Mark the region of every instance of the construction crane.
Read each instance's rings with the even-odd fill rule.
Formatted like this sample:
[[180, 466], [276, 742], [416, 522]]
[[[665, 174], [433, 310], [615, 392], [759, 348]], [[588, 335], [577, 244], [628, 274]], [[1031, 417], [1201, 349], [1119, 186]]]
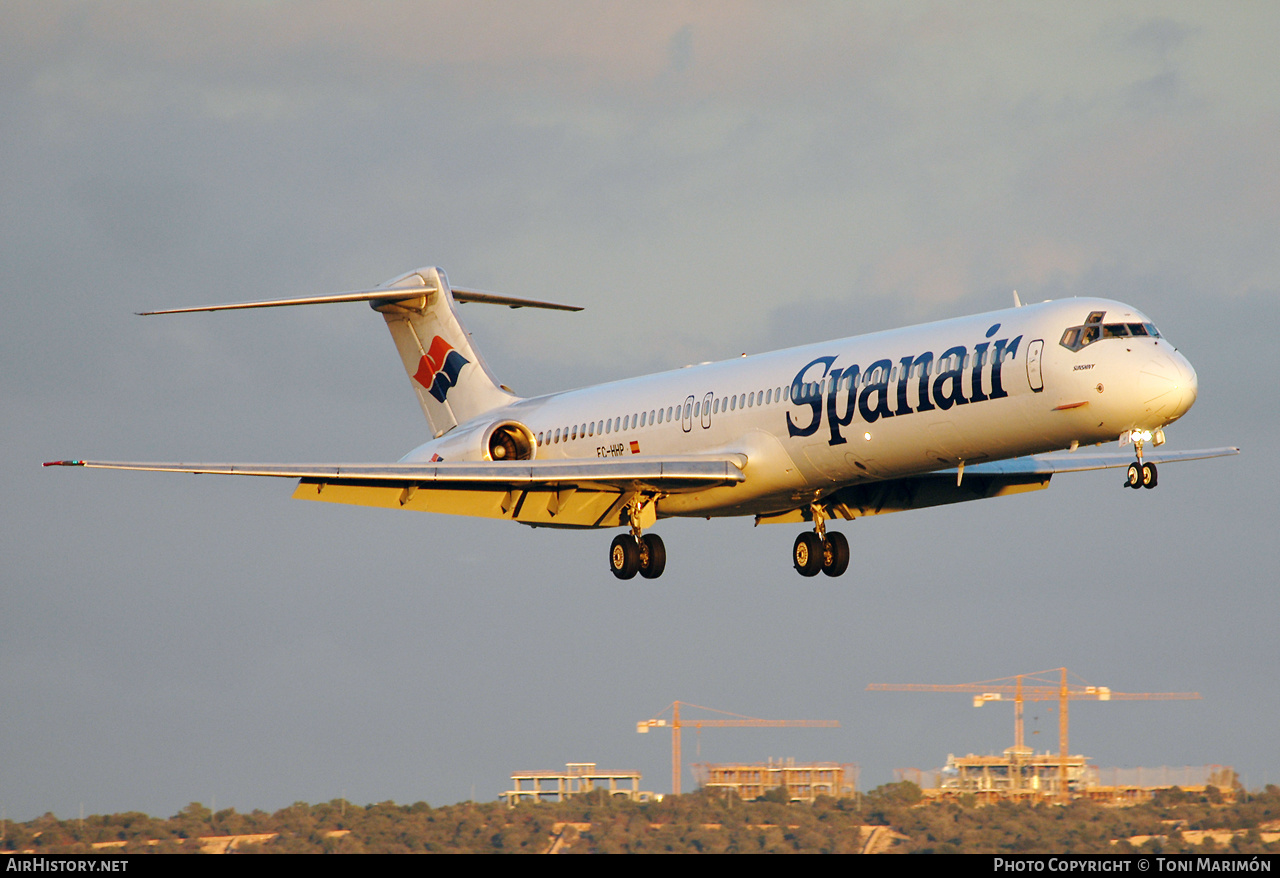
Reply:
[[[1011, 696], [1015, 706], [1015, 753], [1019, 759], [1025, 751], [1023, 732], [1023, 705], [1025, 701], [1059, 701], [1060, 762], [1060, 796], [1067, 797], [1068, 733], [1068, 705], [1070, 700], [1127, 701], [1199, 700], [1202, 696], [1194, 692], [1134, 693], [1114, 692], [1107, 687], [1089, 685], [1082, 680], [1077, 683], [1069, 681], [1066, 667], [965, 684], [869, 684], [866, 691], [953, 692], [974, 693], [973, 702], [975, 708], [992, 701], [1001, 701]], [[1047, 677], [1054, 674], [1060, 675], [1058, 681]]]
[[[675, 701], [654, 718], [637, 723], [637, 733], [647, 733], [653, 728], [669, 727], [672, 731], [672, 794], [678, 796], [681, 792], [681, 727], [692, 727], [696, 729], [734, 727], [779, 728], [839, 728], [839, 722], [828, 720], [768, 720], [749, 717], [685, 702]], [[728, 716], [733, 719], [681, 719], [680, 712], [682, 704], [686, 707], [692, 707]], [[670, 720], [661, 717], [669, 708], [672, 715]]]

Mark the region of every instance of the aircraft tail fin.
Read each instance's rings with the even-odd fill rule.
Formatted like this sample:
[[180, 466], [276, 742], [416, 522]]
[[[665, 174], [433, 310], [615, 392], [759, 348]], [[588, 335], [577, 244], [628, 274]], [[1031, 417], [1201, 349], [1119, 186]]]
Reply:
[[141, 312], [142, 316], [165, 314], [364, 301], [383, 315], [434, 436], [442, 435], [461, 423], [516, 400], [514, 393], [499, 385], [471, 341], [456, 312], [456, 302], [470, 302], [580, 312], [580, 307], [498, 295], [481, 291], [452, 289], [443, 270], [426, 266], [393, 279], [374, 289], [350, 291], [325, 296], [281, 299]]
[[515, 395], [499, 385], [471, 341], [456, 312], [454, 295], [443, 270], [431, 266], [402, 275], [383, 285], [384, 293], [390, 289], [410, 291], [409, 297], [370, 301], [371, 307], [382, 313], [401, 357], [403, 365], [434, 435], [439, 436], [474, 417], [514, 401]]

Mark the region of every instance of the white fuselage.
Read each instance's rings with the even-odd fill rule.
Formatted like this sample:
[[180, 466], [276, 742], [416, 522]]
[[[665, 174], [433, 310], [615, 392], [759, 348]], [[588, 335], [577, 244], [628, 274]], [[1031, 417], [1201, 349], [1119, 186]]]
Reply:
[[[402, 461], [486, 460], [480, 436], [497, 421], [517, 421], [537, 438], [536, 459], [733, 452], [747, 456], [744, 483], [658, 498], [658, 516], [767, 514], [816, 500], [843, 485], [908, 476], [980, 461], [1002, 459], [1112, 440], [1130, 429], [1157, 430], [1183, 415], [1196, 399], [1196, 375], [1188, 361], [1157, 333], [1148, 318], [1128, 305], [1104, 299], [1069, 299], [877, 333], [683, 369], [519, 401], [481, 416], [412, 451]], [[1087, 342], [1065, 343], [1071, 327]]]

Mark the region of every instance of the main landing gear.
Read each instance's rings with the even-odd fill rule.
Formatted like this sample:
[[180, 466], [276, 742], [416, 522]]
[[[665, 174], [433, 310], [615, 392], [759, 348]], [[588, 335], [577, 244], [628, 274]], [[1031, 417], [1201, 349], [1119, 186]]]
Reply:
[[665, 568], [666, 556], [664, 544], [659, 535], [653, 534], [642, 535], [638, 538], [631, 534], [621, 534], [613, 539], [610, 550], [610, 569], [617, 578], [625, 580], [633, 578], [637, 572], [643, 577], [650, 579], [658, 578]]
[[1143, 453], [1144, 439], [1134, 434], [1133, 440], [1137, 458], [1136, 462], [1129, 464], [1126, 474], [1125, 486], [1132, 489], [1144, 488], [1151, 489], [1156, 487], [1158, 483], [1158, 472], [1155, 464], [1142, 461]]
[[792, 553], [793, 565], [800, 576], [813, 577], [820, 571], [833, 578], [846, 572], [850, 559], [850, 551], [847, 539], [840, 532], [826, 532], [824, 518], [820, 505], [815, 503], [812, 507], [814, 531], [802, 533], [795, 540]]
[[638, 572], [643, 578], [656, 579], [665, 570], [666, 554], [664, 543], [657, 534], [642, 534], [639, 524], [639, 504], [633, 501], [627, 511], [631, 524], [629, 533], [616, 536], [610, 545], [610, 569], [617, 578], [624, 580], [632, 579]]

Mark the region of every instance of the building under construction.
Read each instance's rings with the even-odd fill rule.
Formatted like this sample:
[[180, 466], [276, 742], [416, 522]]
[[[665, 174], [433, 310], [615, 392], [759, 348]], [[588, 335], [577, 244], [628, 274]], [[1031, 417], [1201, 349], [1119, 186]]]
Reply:
[[[949, 754], [945, 767], [935, 771], [899, 770], [899, 778], [916, 782], [927, 799], [951, 799], [967, 796], [982, 802], [1002, 800], [1061, 800], [1067, 798], [1084, 798], [1107, 803], [1132, 803], [1151, 798], [1158, 791], [1176, 786], [1188, 792], [1203, 792], [1207, 785], [1216, 785], [1228, 797], [1233, 794], [1235, 775], [1231, 768], [1217, 765], [1175, 768], [1101, 769], [1088, 763], [1088, 758], [1081, 755], [1068, 756], [1064, 773], [1060, 754], [1036, 753], [1030, 748], [1010, 748], [999, 755], [957, 757]], [[1060, 783], [1065, 773], [1067, 788], [1064, 794]]]
[[[993, 702], [1012, 701], [1014, 705], [1014, 746], [1003, 751], [1003, 755], [950, 757], [931, 787], [905, 773], [907, 779], [914, 779], [928, 797], [976, 796], [979, 800], [1052, 798], [1061, 802], [1078, 796], [1117, 802], [1149, 798], [1159, 788], [1124, 784], [1102, 785], [1097, 768], [1088, 765], [1086, 756], [1068, 754], [1069, 705], [1072, 700], [1097, 702], [1195, 700], [1201, 696], [1194, 692], [1160, 692], [1126, 693], [1072, 679], [1066, 667], [974, 683], [954, 684], [870, 684], [868, 691], [971, 693], [974, 708]], [[1056, 701], [1059, 717], [1059, 752], [1038, 754], [1025, 745], [1023, 718], [1024, 702]], [[1185, 787], [1202, 789], [1210, 780], [1204, 779]], [[1206, 778], [1220, 766], [1212, 766], [1200, 776]]]
[[858, 772], [856, 764], [827, 762], [798, 764], [792, 759], [773, 761], [763, 763], [694, 764], [693, 769], [701, 787], [708, 790], [732, 792], [742, 799], [749, 800], [759, 798], [771, 790], [782, 788], [790, 801], [812, 803], [819, 796], [846, 797], [855, 796]]
[[[513, 808], [518, 802], [562, 802], [573, 796], [604, 789], [610, 797], [626, 798], [635, 801], [648, 801], [654, 797], [652, 792], [644, 792], [639, 789], [641, 774], [637, 771], [599, 771], [595, 763], [567, 763], [564, 771], [524, 771], [511, 773], [512, 789], [499, 795]], [[628, 782], [631, 788], [624, 787]]]
[[1064, 773], [1060, 755], [1049, 753], [1036, 753], [1030, 748], [1010, 747], [1002, 755], [957, 757], [949, 754], [945, 767], [938, 772], [937, 789], [953, 793], [990, 794], [1004, 798], [1025, 796], [1059, 798], [1062, 793], [1062, 779], [1065, 773], [1068, 793], [1075, 793], [1096, 785], [1097, 770], [1089, 765], [1085, 755], [1068, 756]]

